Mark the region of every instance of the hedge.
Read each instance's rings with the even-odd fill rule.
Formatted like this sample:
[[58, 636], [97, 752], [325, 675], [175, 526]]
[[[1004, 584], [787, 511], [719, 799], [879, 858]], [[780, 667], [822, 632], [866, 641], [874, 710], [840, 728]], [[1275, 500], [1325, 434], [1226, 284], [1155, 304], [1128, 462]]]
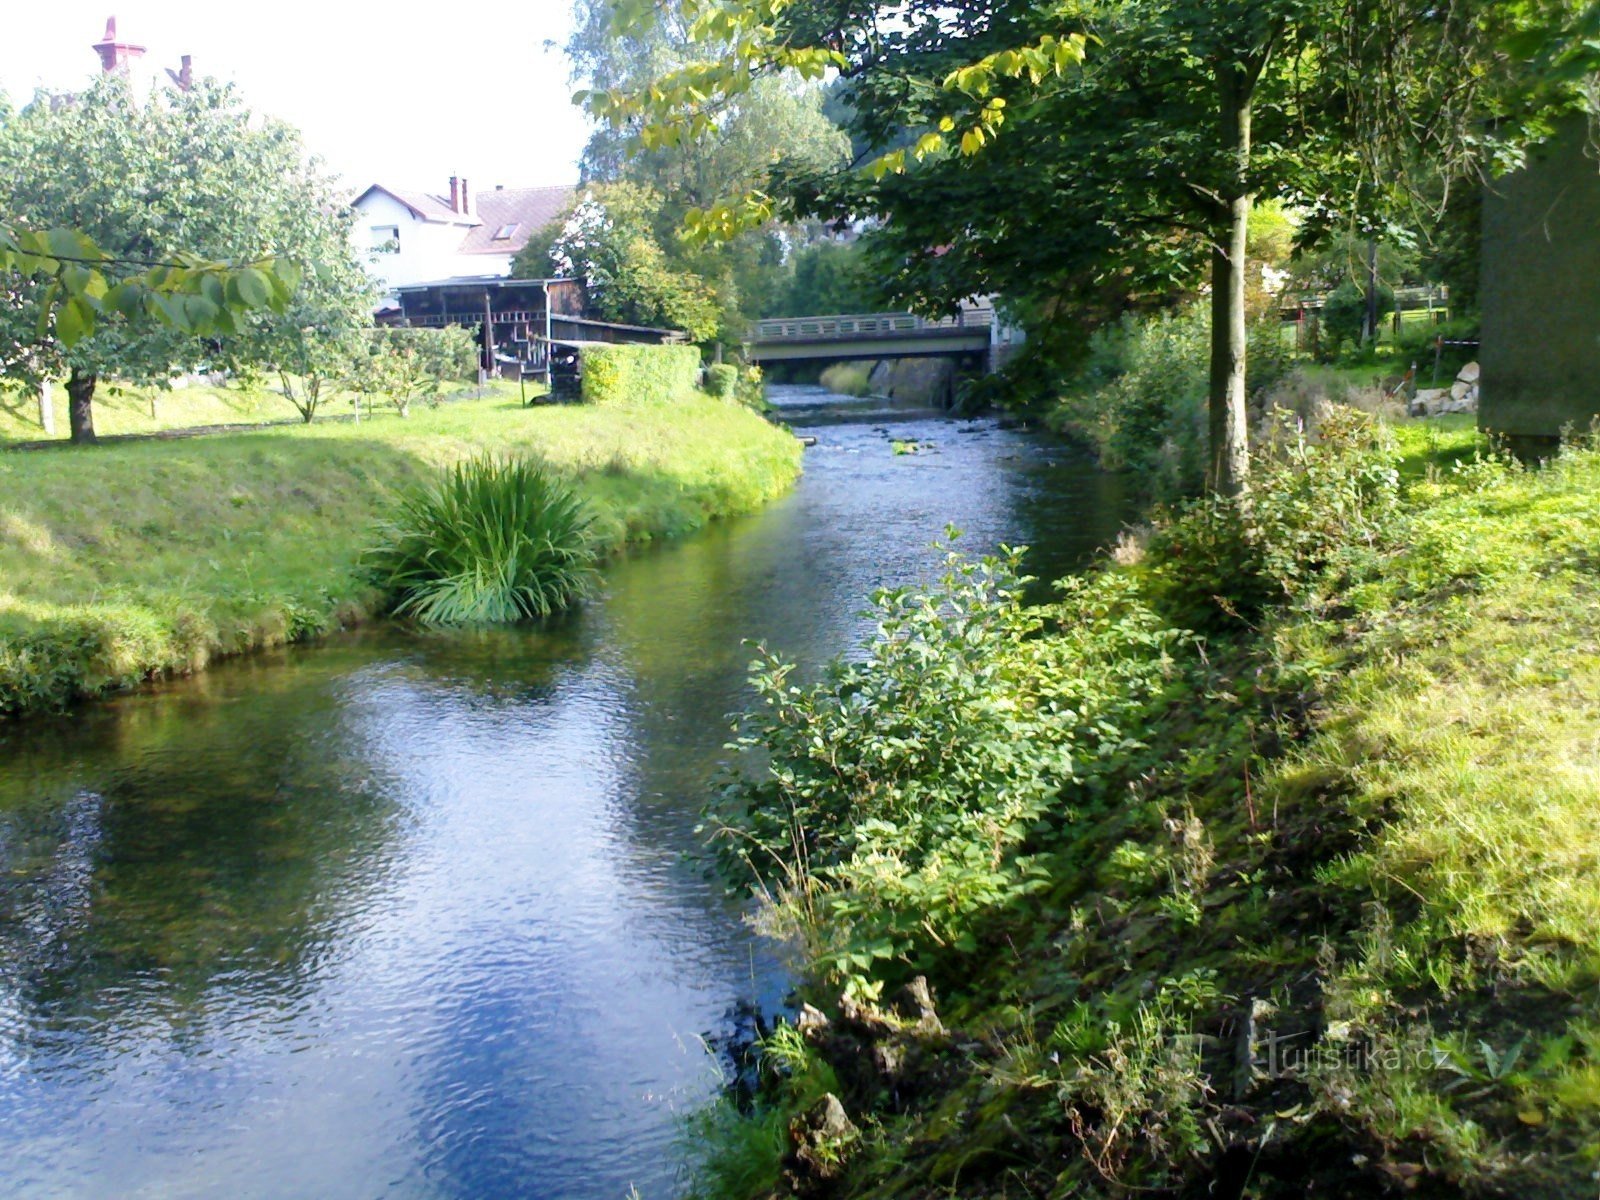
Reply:
[[599, 405], [613, 405], [672, 402], [681, 399], [694, 389], [701, 361], [699, 348], [691, 345], [659, 345], [608, 344], [585, 346], [582, 351], [582, 375], [581, 396], [584, 403]]

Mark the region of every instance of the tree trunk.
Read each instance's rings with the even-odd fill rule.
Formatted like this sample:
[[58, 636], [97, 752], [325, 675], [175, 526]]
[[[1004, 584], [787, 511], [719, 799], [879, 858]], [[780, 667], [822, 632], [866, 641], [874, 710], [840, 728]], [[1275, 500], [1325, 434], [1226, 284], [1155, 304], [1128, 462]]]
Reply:
[[80, 444], [94, 444], [97, 440], [92, 419], [92, 401], [97, 382], [97, 374], [74, 367], [67, 381], [71, 441]]
[[55, 433], [55, 425], [52, 383], [49, 379], [40, 381], [38, 405], [40, 423], [44, 434], [48, 437], [53, 437]]
[[1378, 339], [1379, 305], [1378, 286], [1378, 243], [1375, 236], [1369, 240], [1367, 251], [1367, 263], [1365, 332], [1364, 343], [1375, 345]]
[[1221, 234], [1213, 248], [1211, 353], [1208, 402], [1210, 454], [1207, 484], [1209, 493], [1231, 497], [1245, 493], [1248, 481], [1248, 437], [1246, 399], [1247, 330], [1245, 296], [1248, 222], [1253, 202], [1247, 179], [1251, 141], [1251, 81], [1240, 68], [1224, 66], [1218, 76], [1224, 144], [1235, 163], [1235, 194], [1225, 197]]

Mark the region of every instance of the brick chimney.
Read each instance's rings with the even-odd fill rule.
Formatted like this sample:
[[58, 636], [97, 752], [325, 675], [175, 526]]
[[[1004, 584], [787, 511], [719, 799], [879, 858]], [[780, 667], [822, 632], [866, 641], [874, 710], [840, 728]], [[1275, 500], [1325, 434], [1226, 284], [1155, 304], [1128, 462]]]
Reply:
[[461, 180], [453, 175], [450, 179], [450, 208], [453, 213], [462, 213], [461, 196]]
[[188, 92], [192, 89], [193, 79], [192, 56], [186, 54], [181, 57], [181, 65], [178, 72], [168, 68], [167, 73], [176, 87], [183, 92]]
[[92, 46], [100, 57], [103, 73], [127, 72], [133, 62], [144, 55], [146, 51], [145, 47], [119, 41], [117, 37], [116, 19], [113, 15], [108, 20], [102, 41]]
[[467, 178], [462, 177], [460, 182], [461, 200], [461, 207], [459, 211], [466, 216], [475, 216], [475, 205]]

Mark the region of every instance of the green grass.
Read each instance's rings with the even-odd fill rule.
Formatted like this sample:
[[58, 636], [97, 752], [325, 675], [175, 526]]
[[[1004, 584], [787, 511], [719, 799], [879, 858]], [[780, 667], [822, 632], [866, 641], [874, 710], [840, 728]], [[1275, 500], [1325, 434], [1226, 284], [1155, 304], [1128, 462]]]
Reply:
[[[104, 384], [97, 388], [94, 404], [94, 421], [97, 434], [104, 436], [138, 435], [221, 425], [248, 425], [300, 421], [296, 408], [269, 383], [217, 387], [203, 385], [165, 390]], [[68, 439], [67, 397], [64, 385], [58, 382], [53, 388], [54, 432], [47, 435], [40, 423], [37, 397], [33, 392], [0, 383], [0, 449], [9, 443]], [[318, 419], [348, 418], [353, 411], [353, 394], [342, 391], [323, 401]], [[516, 384], [496, 381], [487, 385], [483, 399], [509, 400], [520, 395]], [[454, 398], [477, 398], [477, 389], [468, 383], [449, 389]]]
[[574, 478], [595, 516], [593, 535], [602, 553], [629, 542], [685, 533], [718, 516], [751, 510], [788, 488], [799, 469], [795, 439], [735, 404], [696, 396], [675, 404], [599, 409], [582, 406], [521, 407], [501, 397], [416, 410], [409, 419], [381, 413], [370, 421], [298, 425], [227, 435], [0, 454], [0, 712], [28, 711], [131, 685], [153, 675], [199, 669], [214, 657], [308, 636], [369, 615], [381, 601], [357, 562], [402, 488], [433, 478], [440, 467], [490, 451], [533, 455]]
[[582, 599], [592, 585], [595, 557], [587, 508], [568, 481], [527, 458], [504, 459], [485, 456], [453, 464], [436, 482], [406, 491], [367, 557], [396, 614], [429, 625], [449, 626], [513, 622], [546, 617]]
[[[298, 418], [294, 409], [283, 396], [263, 388], [218, 388], [199, 386], [162, 392], [155, 389], [99, 387], [94, 404], [96, 432], [103, 435], [136, 434], [199, 426], [261, 423]], [[0, 444], [22, 441], [65, 440], [68, 436], [67, 397], [64, 385], [58, 383], [53, 387], [54, 433], [47, 435], [40, 423], [36, 395], [14, 387], [0, 387]]]
[[[1285, 604], [1249, 610], [1161, 659], [1166, 684], [1131, 728], [1106, 701], [1153, 653], [1130, 613], [1215, 586], [1207, 553], [1229, 564], [1228, 543], [1205, 546], [1200, 525], [1118, 551], [1118, 564], [1084, 585], [1062, 625], [1043, 637], [1049, 683], [1076, 697], [1068, 717], [1091, 721], [1099, 739], [1017, 860], [1040, 886], [975, 918], [967, 951], [950, 940], [877, 967], [864, 955], [854, 985], [927, 973], [952, 1038], [811, 1039], [808, 1053], [838, 1070], [849, 1116], [869, 1133], [838, 1196], [1418, 1195], [1589, 1196], [1600, 1161], [1600, 503], [1600, 449], [1575, 449], [1537, 472], [1485, 457], [1470, 420], [1407, 422], [1396, 429], [1401, 498], [1374, 536], [1349, 536]], [[852, 929], [872, 930], [891, 863], [873, 858], [834, 872], [812, 910], [850, 915], [805, 933], [808, 946], [853, 948]], [[735, 1165], [801, 1105], [776, 1085], [743, 1130], [721, 1130]], [[854, 779], [840, 828], [807, 829], [808, 852], [831, 836], [866, 845], [883, 830], [849, 822], [897, 780]], [[819, 953], [805, 997], [839, 1020], [840, 970]], [[1286, 1034], [1302, 1065], [1273, 1071], [1264, 1038]], [[1254, 1070], [1240, 1079], [1240, 1020], [1255, 1020]], [[1026, 677], [995, 697], [1000, 712], [1026, 713]], [[865, 1061], [913, 1062], [898, 1078], [844, 1066]], [[1082, 648], [1100, 639], [1124, 649], [1098, 670]], [[1032, 735], [1017, 750], [1025, 763], [1059, 748]], [[999, 834], [978, 881], [1006, 866]], [[832, 798], [830, 773], [794, 776]], [[961, 865], [958, 843], [940, 846], [942, 870]], [[1326, 526], [1313, 502], [1301, 516], [1310, 531]], [[987, 804], [991, 782], [967, 799]]]

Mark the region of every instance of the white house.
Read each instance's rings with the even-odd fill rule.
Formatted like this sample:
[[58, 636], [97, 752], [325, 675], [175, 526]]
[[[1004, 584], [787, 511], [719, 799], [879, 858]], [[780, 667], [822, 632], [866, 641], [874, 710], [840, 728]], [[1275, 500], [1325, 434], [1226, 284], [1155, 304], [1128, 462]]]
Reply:
[[576, 187], [503, 188], [472, 194], [465, 179], [451, 177], [449, 196], [394, 189], [374, 183], [352, 201], [355, 218], [351, 232], [357, 249], [384, 290], [459, 277], [504, 277], [510, 275], [512, 260], [536, 232], [561, 215], [574, 199]]

